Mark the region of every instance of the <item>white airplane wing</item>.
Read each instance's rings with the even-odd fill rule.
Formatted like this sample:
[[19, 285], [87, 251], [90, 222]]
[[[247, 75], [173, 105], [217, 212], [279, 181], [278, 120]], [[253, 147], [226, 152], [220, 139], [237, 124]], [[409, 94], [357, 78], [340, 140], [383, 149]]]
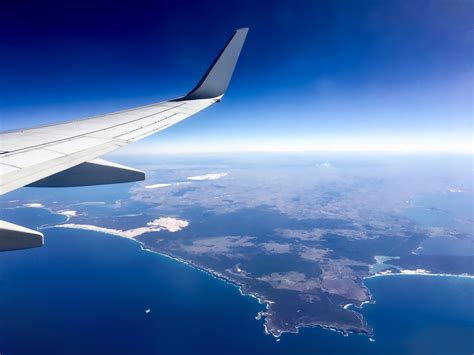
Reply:
[[[55, 187], [82, 186], [137, 181], [144, 180], [145, 174], [138, 170], [100, 159], [98, 157], [169, 127], [220, 101], [228, 86], [248, 31], [247, 27], [236, 31], [195, 88], [184, 97], [140, 107], [99, 116], [28, 129], [17, 130], [0, 133], [0, 196], [23, 186], [40, 187]], [[43, 235], [38, 232], [0, 220], [0, 251], [35, 247], [43, 245]]]

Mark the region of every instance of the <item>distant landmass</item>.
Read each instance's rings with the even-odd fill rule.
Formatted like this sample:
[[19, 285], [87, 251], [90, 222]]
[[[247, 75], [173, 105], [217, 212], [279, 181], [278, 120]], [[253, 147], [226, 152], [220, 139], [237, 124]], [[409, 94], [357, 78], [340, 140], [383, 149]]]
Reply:
[[[133, 185], [127, 198], [97, 194], [68, 200], [36, 200], [32, 198], [7, 201], [3, 204], [8, 208], [27, 207], [48, 209], [63, 216], [63, 222], [41, 226], [47, 236], [48, 228], [80, 229], [93, 231], [135, 240], [148, 250], [169, 256], [238, 286], [242, 293], [254, 296], [267, 308], [255, 316], [264, 319], [266, 333], [278, 337], [285, 332], [295, 332], [304, 327], [321, 327], [334, 329], [344, 333], [357, 332], [373, 337], [374, 330], [357, 309], [375, 300], [363, 280], [380, 275], [401, 274], [446, 274], [470, 277], [474, 276], [473, 227], [472, 209], [466, 212], [472, 197], [470, 189], [470, 174], [464, 165], [459, 166], [467, 172], [453, 177], [446, 170], [435, 179], [426, 181], [412, 169], [427, 169], [412, 162], [388, 163], [384, 160], [354, 162], [346, 159], [321, 160], [317, 157], [306, 157], [301, 160], [266, 158], [249, 161], [207, 160], [205, 166], [196, 166], [195, 160], [181, 162], [177, 165], [151, 167], [147, 182]], [[425, 220], [431, 214], [442, 214], [444, 221], [437, 224]], [[424, 220], [417, 217], [422, 210]]]

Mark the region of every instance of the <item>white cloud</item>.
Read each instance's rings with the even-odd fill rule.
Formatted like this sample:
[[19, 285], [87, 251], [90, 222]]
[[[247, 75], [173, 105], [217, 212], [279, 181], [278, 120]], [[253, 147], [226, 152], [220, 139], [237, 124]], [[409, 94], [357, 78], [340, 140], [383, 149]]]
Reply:
[[29, 204], [24, 204], [23, 207], [36, 208], [43, 208], [44, 206], [43, 204], [39, 203], [27, 203]]
[[322, 169], [329, 169], [333, 168], [332, 164], [329, 162], [326, 162], [322, 163], [317, 165], [317, 166]]
[[188, 184], [192, 183], [191, 182], [185, 181], [185, 182], [167, 183], [161, 183], [149, 185], [145, 186], [145, 188], [149, 189], [164, 188], [162, 187], [176, 186]]
[[186, 179], [191, 180], [197, 181], [208, 180], [215, 180], [219, 179], [228, 175], [228, 173], [211, 173], [209, 174], [201, 175], [189, 177]]
[[164, 187], [168, 187], [172, 185], [173, 184], [167, 183], [157, 183], [159, 184], [154, 184], [145, 186], [145, 188], [150, 189], [160, 188]]

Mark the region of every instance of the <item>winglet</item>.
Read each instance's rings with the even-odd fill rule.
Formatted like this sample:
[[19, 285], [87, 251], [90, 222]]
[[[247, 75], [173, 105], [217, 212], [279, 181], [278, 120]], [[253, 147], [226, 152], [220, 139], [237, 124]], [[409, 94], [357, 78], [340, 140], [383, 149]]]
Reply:
[[194, 89], [185, 96], [178, 99], [179, 101], [200, 99], [219, 98], [224, 94], [228, 86], [238, 59], [246, 37], [248, 32], [248, 28], [241, 28], [236, 31], [202, 78]]

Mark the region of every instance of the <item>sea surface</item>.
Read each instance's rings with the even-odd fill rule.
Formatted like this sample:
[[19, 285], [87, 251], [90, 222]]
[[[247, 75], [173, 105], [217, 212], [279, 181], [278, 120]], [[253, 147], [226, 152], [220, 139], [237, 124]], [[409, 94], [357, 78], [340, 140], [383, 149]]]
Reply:
[[463, 191], [451, 192], [448, 191], [443, 194], [415, 196], [411, 202], [412, 207], [405, 210], [405, 215], [418, 224], [427, 227], [446, 227], [457, 232], [465, 235], [465, 238], [456, 238], [449, 236], [442, 236], [426, 239], [416, 251], [418, 254], [431, 255], [441, 255], [474, 256], [474, 211], [473, 207], [474, 195], [472, 192], [461, 192]]
[[453, 192], [448, 191], [442, 194], [424, 195], [416, 196], [411, 199], [410, 203], [412, 207], [405, 211], [406, 216], [412, 219], [417, 223], [429, 227], [444, 227], [452, 229], [462, 233], [473, 234], [474, 212], [473, 202], [474, 200], [474, 193], [461, 191]]
[[[346, 337], [337, 332], [318, 328], [302, 329], [299, 334], [285, 334], [279, 339], [264, 334], [263, 320], [257, 321], [255, 315], [264, 308], [254, 298], [242, 296], [236, 287], [167, 257], [141, 250], [139, 243], [95, 232], [52, 228], [47, 230], [47, 243], [43, 248], [0, 254], [0, 354], [93, 354], [97, 353], [130, 354], [396, 354], [472, 354], [474, 350], [474, 279], [454, 277], [419, 276], [391, 276], [370, 278], [366, 282], [377, 302], [363, 306], [362, 312], [375, 330], [375, 343], [365, 335], [352, 334]], [[9, 217], [10, 221], [30, 226], [57, 222], [63, 218], [42, 209], [21, 208]]]

